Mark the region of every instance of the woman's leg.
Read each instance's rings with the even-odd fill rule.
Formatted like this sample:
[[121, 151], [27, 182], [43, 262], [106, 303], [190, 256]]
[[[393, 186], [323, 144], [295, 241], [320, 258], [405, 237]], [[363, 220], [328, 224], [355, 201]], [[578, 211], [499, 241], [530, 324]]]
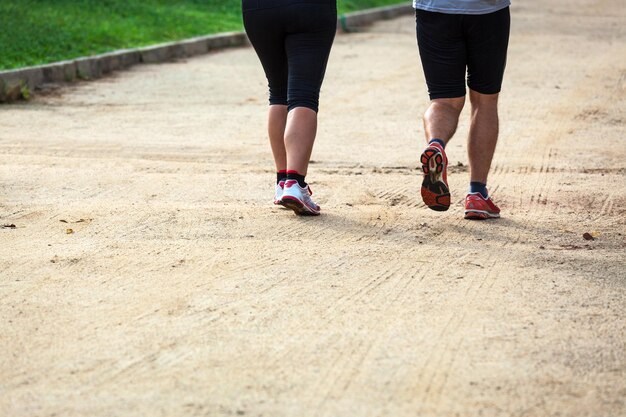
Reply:
[[284, 138], [288, 112], [287, 101], [288, 64], [284, 46], [285, 40], [285, 31], [281, 22], [285, 15], [278, 10], [270, 9], [259, 9], [257, 4], [252, 4], [253, 9], [246, 9], [252, 2], [243, 2], [243, 18], [246, 32], [262, 64], [269, 86], [268, 135], [277, 173], [274, 200], [274, 204], [279, 204], [282, 197], [284, 182], [286, 175], [287, 159]]
[[287, 122], [288, 108], [286, 105], [270, 105], [268, 115], [268, 134], [277, 172], [286, 171], [287, 169], [287, 157], [285, 145], [285, 131]]
[[285, 133], [285, 145], [287, 157], [287, 178], [281, 203], [286, 207], [293, 209], [297, 215], [320, 215], [320, 208], [311, 198], [312, 193], [305, 180], [317, 130], [317, 116], [320, 90], [325, 73], [328, 59], [336, 31], [336, 7], [333, 0], [329, 0], [328, 4], [300, 4], [291, 8], [291, 21], [296, 23], [291, 26], [292, 32], [286, 36], [285, 47], [288, 59], [289, 74], [288, 79], [288, 103], [289, 113]]
[[290, 111], [287, 118], [287, 125], [284, 138], [284, 145], [288, 156], [287, 163], [287, 171], [294, 171], [304, 176], [306, 176], [314, 142], [317, 130], [317, 114], [314, 110], [304, 107], [299, 107]]
[[334, 2], [327, 4], [304, 4], [293, 9], [294, 13], [308, 16], [308, 19], [298, 19], [300, 23], [299, 31], [286, 36], [285, 45], [288, 61], [289, 74], [288, 79], [288, 103], [289, 113], [285, 133], [285, 145], [287, 156], [287, 166], [288, 172], [296, 172], [302, 176], [306, 175], [317, 131], [317, 117], [320, 90], [324, 77], [329, 56], [336, 32], [336, 10]]

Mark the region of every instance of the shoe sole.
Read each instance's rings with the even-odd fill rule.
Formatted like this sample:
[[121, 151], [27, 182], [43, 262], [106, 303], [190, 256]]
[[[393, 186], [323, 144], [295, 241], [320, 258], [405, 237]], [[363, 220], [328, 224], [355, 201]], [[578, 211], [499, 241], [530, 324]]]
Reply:
[[289, 208], [284, 205], [279, 201], [275, 201], [277, 202], [274, 202], [274, 205], [281, 210], [289, 210]]
[[492, 213], [487, 211], [477, 210], [468, 210], [470, 211], [465, 211], [465, 217], [463, 218], [470, 220], [482, 220], [495, 219], [500, 218], [500, 214], [498, 213]]
[[299, 200], [293, 197], [288, 196], [284, 196], [280, 202], [281, 205], [289, 209], [293, 210], [296, 215], [305, 216], [317, 216], [321, 213], [312, 211], [305, 205]]
[[444, 160], [442, 153], [431, 148], [424, 151], [421, 156], [420, 160], [422, 164], [422, 170], [424, 174], [421, 190], [421, 195], [424, 202], [430, 209], [437, 211], [447, 211], [450, 206], [450, 194], [448, 186], [443, 180], [443, 174], [445, 169]]

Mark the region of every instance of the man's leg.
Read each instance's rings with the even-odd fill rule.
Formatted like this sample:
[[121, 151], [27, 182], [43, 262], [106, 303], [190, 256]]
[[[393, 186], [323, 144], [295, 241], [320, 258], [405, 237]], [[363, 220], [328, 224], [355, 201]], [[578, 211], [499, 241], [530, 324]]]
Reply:
[[463, 34], [460, 30], [462, 20], [462, 16], [416, 10], [416, 32], [419, 51], [431, 102], [423, 118], [427, 145], [420, 157], [424, 176], [421, 188], [421, 195], [424, 202], [430, 209], [438, 211], [448, 210], [450, 203], [450, 193], [447, 181], [447, 159], [444, 148], [446, 144], [453, 136], [456, 130], [460, 113], [464, 106], [466, 92], [465, 77], [467, 58], [466, 46]]
[[465, 97], [460, 97], [456, 98], [450, 98], [434, 99], [425, 113], [423, 120], [427, 144], [433, 139], [438, 139], [446, 143], [450, 140], [456, 131], [460, 114], [463, 108], [465, 101]]
[[459, 116], [464, 104], [465, 98], [464, 97], [433, 99], [424, 116], [424, 125], [426, 140], [428, 144], [422, 153], [420, 159], [424, 176], [421, 188], [421, 195], [424, 202], [430, 209], [437, 211], [447, 211], [450, 205], [450, 192], [447, 182], [447, 157], [444, 149], [447, 143], [455, 133], [458, 123]]
[[471, 123], [468, 141], [468, 152], [471, 178], [470, 189], [465, 202], [465, 219], [478, 219], [499, 218], [500, 210], [488, 196], [486, 184], [498, 137], [499, 124], [498, 115], [498, 99], [501, 89], [506, 62], [510, 27], [510, 12], [508, 7], [499, 11], [484, 15], [467, 16], [464, 20], [464, 30], [467, 36], [468, 64], [468, 84], [472, 109]]
[[486, 186], [488, 176], [498, 137], [499, 124], [498, 115], [498, 94], [482, 94], [470, 89], [470, 99], [472, 107], [470, 129], [468, 139], [468, 153], [470, 169], [470, 189], [465, 201], [465, 218], [480, 220], [500, 217], [500, 210], [489, 197]]
[[468, 139], [468, 154], [470, 170], [470, 181], [486, 184], [488, 175], [495, 150], [499, 131], [498, 106], [498, 98], [499, 94], [483, 94], [470, 90], [471, 114], [471, 122]]

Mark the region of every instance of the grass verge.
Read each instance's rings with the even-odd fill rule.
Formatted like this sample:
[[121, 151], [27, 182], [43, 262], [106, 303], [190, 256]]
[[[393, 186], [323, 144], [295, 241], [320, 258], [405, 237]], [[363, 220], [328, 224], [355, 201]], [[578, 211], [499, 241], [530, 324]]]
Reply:
[[[240, 1], [236, 0], [1, 0], [0, 5], [0, 70], [10, 69], [47, 63], [102, 53], [118, 49], [131, 48], [215, 33], [242, 30]], [[343, 13], [374, 7], [397, 4], [400, 0], [338, 0], [338, 12]]]

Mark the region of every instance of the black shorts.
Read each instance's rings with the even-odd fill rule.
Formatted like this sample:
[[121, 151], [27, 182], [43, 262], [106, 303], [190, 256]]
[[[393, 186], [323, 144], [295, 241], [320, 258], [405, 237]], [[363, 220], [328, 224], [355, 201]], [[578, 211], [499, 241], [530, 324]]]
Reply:
[[306, 107], [318, 112], [319, 94], [337, 27], [336, 0], [242, 0], [243, 18], [246, 32], [263, 66], [269, 85], [269, 105], [287, 105], [289, 110], [298, 107]]
[[509, 7], [489, 14], [476, 15], [447, 14], [416, 10], [416, 27], [418, 46], [430, 97], [430, 99], [463, 97], [466, 93], [465, 76], [467, 70], [467, 84], [470, 89], [483, 94], [495, 94], [500, 92], [506, 63], [510, 26], [510, 12]]

